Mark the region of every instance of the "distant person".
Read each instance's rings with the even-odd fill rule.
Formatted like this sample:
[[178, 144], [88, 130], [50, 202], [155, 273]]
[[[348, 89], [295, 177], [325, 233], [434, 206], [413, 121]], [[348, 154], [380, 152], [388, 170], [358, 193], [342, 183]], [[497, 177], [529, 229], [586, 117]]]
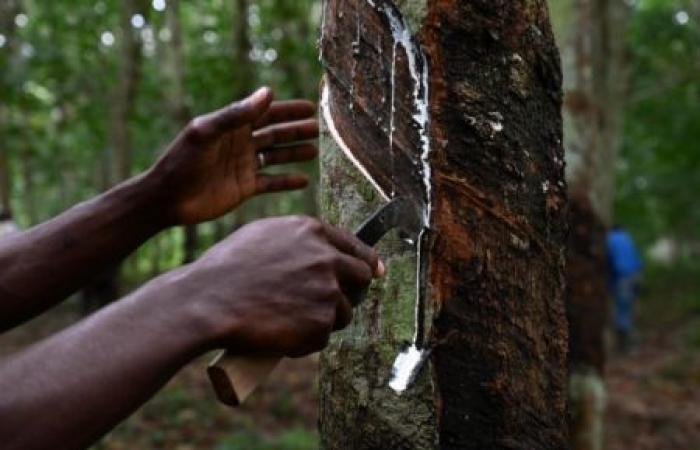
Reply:
[[3, 239], [5, 237], [18, 232], [20, 228], [18, 228], [13, 220], [12, 214], [10, 210], [6, 209], [7, 210], [0, 210], [0, 239]]
[[633, 329], [633, 312], [636, 294], [642, 268], [642, 263], [631, 235], [619, 225], [614, 225], [607, 235], [607, 250], [610, 275], [610, 287], [614, 302], [613, 309], [614, 328], [616, 332], [618, 349], [622, 352], [629, 351], [630, 339]]

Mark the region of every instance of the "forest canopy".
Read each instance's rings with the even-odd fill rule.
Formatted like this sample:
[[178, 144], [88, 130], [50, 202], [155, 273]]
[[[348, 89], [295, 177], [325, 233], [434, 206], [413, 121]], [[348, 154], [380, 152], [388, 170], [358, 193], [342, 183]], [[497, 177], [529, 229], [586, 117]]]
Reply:
[[[114, 175], [115, 149], [110, 139], [110, 114], [115, 105], [115, 87], [120, 81], [120, 59], [125, 30], [121, 29], [122, 2], [97, 1], [61, 2], [28, 1], [4, 3], [0, 21], [0, 96], [0, 133], [9, 164], [11, 206], [23, 228], [52, 217], [69, 206], [90, 197], [118, 181]], [[322, 2], [314, 0], [262, 0], [250, 3], [207, 0], [180, 3], [180, 36], [175, 36], [167, 21], [165, 0], [141, 1], [139, 10], [129, 21], [141, 53], [139, 74], [128, 122], [131, 139], [130, 174], [145, 170], [182, 125], [172, 110], [179, 101], [194, 115], [223, 105], [262, 84], [272, 85], [280, 99], [295, 96], [316, 98], [320, 72], [316, 44]], [[692, 0], [629, 0], [632, 11], [628, 35], [629, 79], [622, 158], [618, 161], [617, 221], [630, 227], [646, 246], [664, 236], [686, 242], [698, 240], [700, 211], [689, 207], [700, 185], [700, 154], [697, 150], [700, 118], [700, 6]], [[315, 211], [314, 191], [266, 198], [249, 206], [235, 221], [263, 214]], [[177, 264], [182, 233], [179, 229], [160, 238], [159, 266]], [[173, 64], [171, 44], [176, 37], [182, 40], [183, 58]], [[173, 82], [172, 70], [183, 70], [184, 85], [180, 94]], [[213, 240], [213, 227], [201, 227], [203, 245]], [[144, 261], [152, 259], [150, 243], [141, 251]], [[305, 168], [316, 175], [315, 163]]]

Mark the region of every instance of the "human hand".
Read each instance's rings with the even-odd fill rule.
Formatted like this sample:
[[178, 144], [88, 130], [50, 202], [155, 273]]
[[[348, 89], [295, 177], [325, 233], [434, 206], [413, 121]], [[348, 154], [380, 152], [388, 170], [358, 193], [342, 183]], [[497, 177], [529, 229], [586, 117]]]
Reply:
[[297, 357], [318, 351], [326, 345], [332, 331], [344, 328], [352, 320], [352, 305], [348, 299], [368, 285], [373, 276], [380, 276], [383, 271], [376, 252], [349, 233], [307, 217], [285, 217], [258, 221], [244, 227], [210, 250], [191, 266], [185, 266], [177, 277], [178, 291], [192, 293], [197, 302], [187, 301], [186, 307], [196, 308], [197, 316], [207, 324], [209, 348], [228, 348], [232, 354], [247, 354]]
[[195, 224], [221, 216], [256, 194], [299, 189], [308, 185], [307, 177], [301, 174], [265, 175], [259, 168], [260, 154], [266, 165], [281, 164], [313, 159], [317, 154], [316, 146], [305, 141], [318, 137], [318, 127], [314, 105], [310, 102], [301, 100], [272, 102], [273, 93], [269, 88], [261, 88], [249, 97], [219, 110], [193, 119], [178, 136], [151, 170], [150, 175], [158, 180], [157, 187], [164, 193], [158, 197], [164, 202], [169, 222], [176, 224]]

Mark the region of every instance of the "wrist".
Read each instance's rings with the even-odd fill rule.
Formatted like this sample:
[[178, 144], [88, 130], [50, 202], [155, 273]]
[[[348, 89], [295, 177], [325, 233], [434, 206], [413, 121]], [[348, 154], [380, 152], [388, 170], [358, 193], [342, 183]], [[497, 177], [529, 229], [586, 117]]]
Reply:
[[172, 202], [168, 194], [169, 190], [164, 180], [157, 171], [151, 169], [120, 184], [116, 189], [123, 193], [127, 197], [137, 213], [139, 217], [143, 218], [153, 225], [159, 231], [177, 224], [173, 213]]
[[149, 304], [156, 321], [160, 323], [166, 328], [169, 335], [177, 335], [183, 347], [189, 353], [195, 356], [216, 348], [220, 341], [219, 321], [216, 314], [206, 309], [202, 296], [206, 293], [192, 278], [196, 274], [192, 271], [193, 265], [186, 265], [155, 278], [138, 291], [140, 302]]

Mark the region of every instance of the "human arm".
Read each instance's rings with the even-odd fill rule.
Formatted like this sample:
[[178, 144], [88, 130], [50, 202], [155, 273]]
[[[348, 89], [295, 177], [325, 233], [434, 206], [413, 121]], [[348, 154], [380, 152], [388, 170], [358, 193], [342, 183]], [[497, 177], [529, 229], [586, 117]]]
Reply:
[[76, 206], [50, 221], [0, 241], [0, 333], [44, 311], [84, 285], [96, 274], [120, 261], [147, 239], [168, 226], [197, 223], [215, 218], [227, 212], [252, 195], [304, 187], [307, 179], [299, 174], [268, 176], [260, 173], [256, 166], [256, 153], [263, 152], [270, 163], [282, 163], [310, 159], [316, 155], [315, 147], [302, 141], [316, 137], [318, 130], [317, 121], [310, 118], [315, 112], [310, 102], [298, 101], [272, 103], [272, 91], [264, 88], [242, 101], [215, 112], [194, 119], [173, 142], [154, 166], [144, 174], [123, 183], [96, 198]]
[[225, 347], [238, 354], [265, 354], [279, 356], [300, 356], [324, 348], [332, 330], [344, 327], [351, 320], [352, 312], [347, 298], [381, 272], [375, 253], [351, 235], [312, 219], [295, 217], [265, 220], [248, 225], [213, 248], [198, 261], [155, 279], [128, 297], [107, 307], [72, 327], [26, 350], [0, 365], [0, 441], [7, 450], [28, 450], [49, 448], [78, 449], [87, 447], [136, 409], [192, 358], [210, 349]]

